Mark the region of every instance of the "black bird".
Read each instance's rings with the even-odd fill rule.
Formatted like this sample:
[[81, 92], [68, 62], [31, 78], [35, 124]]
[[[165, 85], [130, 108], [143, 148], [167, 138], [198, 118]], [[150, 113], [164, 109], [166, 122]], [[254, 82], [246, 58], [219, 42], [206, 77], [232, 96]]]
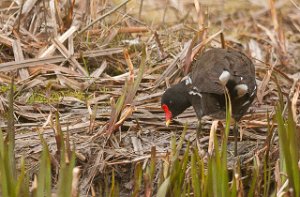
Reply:
[[162, 96], [161, 102], [161, 106], [165, 113], [166, 121], [166, 125], [168, 126], [173, 118], [184, 112], [188, 107], [193, 106], [198, 118], [208, 115], [217, 119], [225, 119], [226, 109], [224, 87], [226, 86], [230, 95], [232, 107], [232, 117], [238, 122], [246, 112], [256, 96], [256, 91], [257, 87], [255, 79], [255, 67], [251, 60], [244, 54], [238, 51], [227, 49], [210, 49], [202, 54], [199, 58], [193, 61], [192, 66], [193, 70], [179, 83], [166, 90]]

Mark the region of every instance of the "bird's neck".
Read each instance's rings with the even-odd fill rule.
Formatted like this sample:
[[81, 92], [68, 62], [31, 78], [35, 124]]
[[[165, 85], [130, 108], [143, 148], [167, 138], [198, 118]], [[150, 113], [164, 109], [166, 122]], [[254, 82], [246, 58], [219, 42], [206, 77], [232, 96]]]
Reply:
[[183, 81], [173, 86], [174, 89], [177, 94], [177, 98], [180, 102], [180, 106], [177, 107], [181, 109], [179, 110], [183, 112], [186, 109], [191, 106], [191, 102], [190, 101], [188, 92], [188, 88], [185, 83], [185, 81]]

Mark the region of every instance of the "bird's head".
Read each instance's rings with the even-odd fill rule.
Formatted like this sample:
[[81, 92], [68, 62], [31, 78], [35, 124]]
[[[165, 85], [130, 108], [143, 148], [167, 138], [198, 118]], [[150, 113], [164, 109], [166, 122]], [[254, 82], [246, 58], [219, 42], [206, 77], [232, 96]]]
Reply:
[[186, 92], [186, 86], [181, 83], [178, 84], [168, 89], [167, 89], [162, 96], [161, 103], [161, 107], [165, 113], [166, 122], [166, 126], [169, 126], [170, 123], [173, 118], [180, 114], [187, 108], [191, 105], [188, 98], [188, 94]]

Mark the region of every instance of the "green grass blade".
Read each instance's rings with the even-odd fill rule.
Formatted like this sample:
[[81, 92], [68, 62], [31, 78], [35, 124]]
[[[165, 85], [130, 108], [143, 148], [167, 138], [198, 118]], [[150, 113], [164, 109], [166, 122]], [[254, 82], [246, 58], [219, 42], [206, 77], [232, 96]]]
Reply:
[[181, 168], [178, 181], [178, 185], [181, 187], [183, 187], [184, 181], [186, 180], [184, 180], [186, 173], [187, 168], [189, 160], [189, 153], [190, 143], [188, 142], [186, 150], [180, 164]]
[[[289, 185], [292, 187], [295, 196], [300, 196], [300, 172], [298, 167], [299, 157], [297, 140], [299, 140], [299, 135], [296, 131], [296, 124], [295, 124], [292, 116], [290, 104], [288, 104], [288, 116], [287, 120], [284, 119], [283, 114], [283, 107], [280, 103], [276, 108], [276, 113], [275, 115], [278, 126], [278, 131], [280, 151], [280, 161], [281, 171], [288, 174]], [[283, 183], [286, 179], [284, 176], [281, 181]]]
[[275, 130], [271, 128], [270, 119], [268, 111], [267, 110], [267, 115], [268, 131], [268, 135], [266, 141], [267, 147], [265, 155], [264, 153], [263, 164], [264, 179], [263, 186], [263, 196], [266, 197], [269, 195], [269, 191], [271, 182], [271, 169], [269, 153], [270, 153], [271, 140], [273, 135], [273, 130]]
[[246, 196], [250, 197], [254, 197], [256, 194], [255, 192], [259, 193], [257, 187], [256, 189], [257, 180], [259, 177], [259, 168], [257, 158], [258, 157], [254, 156], [254, 166], [252, 175], [251, 179], [252, 179], [249, 191], [248, 190], [248, 195]]
[[144, 44], [142, 48], [141, 62], [139, 66], [139, 70], [136, 78], [134, 82], [133, 86], [131, 86], [130, 90], [129, 90], [125, 100], [125, 105], [127, 104], [131, 104], [134, 98], [139, 87], [140, 83], [141, 82], [145, 71], [147, 55], [146, 47]]
[[157, 193], [157, 197], [165, 197], [167, 196], [167, 192], [169, 188], [170, 182], [170, 177], [169, 177], [167, 178], [166, 178], [164, 182], [163, 182], [159, 188]]
[[17, 186], [16, 188], [17, 182], [17, 175], [14, 148], [15, 150], [15, 138], [14, 115], [13, 105], [14, 99], [14, 81], [13, 79], [10, 88], [8, 100], [9, 103], [8, 108], [7, 125], [8, 123], [7, 130], [7, 135], [4, 141], [3, 138], [2, 130], [0, 131], [1, 135], [1, 140], [0, 144], [1, 148], [0, 153], [1, 151], [0, 160], [0, 172], [1, 172], [0, 176], [2, 180], [1, 183], [2, 190], [3, 196], [15, 197], [17, 192]]
[[118, 99], [116, 104], [113, 103], [111, 111], [110, 119], [108, 124], [107, 133], [110, 134], [115, 130], [115, 124], [117, 121], [123, 108], [125, 100], [126, 94], [126, 93], [128, 90], [128, 84], [126, 80], [121, 96]]
[[[71, 149], [70, 148], [69, 138], [69, 134], [67, 132], [66, 143], [64, 143], [64, 140], [62, 140], [62, 145], [60, 153], [61, 153], [60, 157], [60, 169], [58, 183], [58, 191], [57, 193], [58, 197], [66, 197], [71, 196], [73, 175], [73, 170], [75, 166], [75, 148], [74, 146], [72, 151], [67, 151]], [[64, 138], [61, 134], [62, 139]], [[66, 144], [67, 147], [65, 147], [65, 144]]]
[[115, 197], [116, 196], [115, 189], [115, 174], [113, 169], [112, 174], [112, 176], [111, 185], [109, 197]]
[[[289, 169], [286, 165], [286, 164], [290, 164], [291, 161], [290, 160], [289, 149], [288, 138], [287, 138], [284, 120], [282, 114], [282, 107], [278, 106], [276, 108], [276, 115], [275, 113], [277, 124], [278, 122], [278, 134], [279, 138], [280, 156], [280, 165], [281, 171], [288, 174], [289, 176], [291, 173], [290, 167]], [[282, 183], [285, 182], [286, 178], [283, 177], [282, 182]]]
[[26, 177], [27, 179], [25, 172], [25, 161], [23, 157], [21, 159], [21, 166], [20, 173], [18, 177], [16, 188], [16, 196], [21, 196], [25, 197], [29, 196], [29, 191], [28, 189], [29, 187], [26, 188], [26, 186], [29, 186], [26, 183]]
[[16, 165], [15, 159], [15, 155], [14, 151], [15, 145], [15, 135], [14, 116], [14, 108], [13, 104], [14, 100], [14, 80], [12, 77], [12, 82], [10, 87], [9, 96], [8, 100], [9, 100], [8, 118], [7, 119], [8, 123], [7, 143], [8, 145], [9, 157], [7, 158], [9, 162], [9, 166], [11, 169], [11, 170], [13, 181], [14, 183], [16, 180], [16, 168], [15, 163]]
[[73, 174], [73, 170], [75, 166], [75, 152], [73, 149], [71, 156], [71, 158], [69, 162], [61, 162], [61, 166], [59, 178], [58, 183], [58, 197], [66, 197], [71, 196], [72, 186]]
[[238, 180], [234, 177], [232, 182], [231, 197], [236, 197], [237, 195], [237, 184]]
[[177, 158], [179, 155], [179, 153], [181, 149], [182, 149], [186, 134], [187, 130], [188, 126], [187, 128], [187, 122], [184, 126], [184, 128], [179, 140], [178, 144], [175, 150], [174, 150], [176, 154], [175, 154]]
[[299, 134], [296, 130], [296, 125], [293, 118], [291, 106], [289, 103], [288, 108], [288, 118], [287, 120], [286, 129], [288, 137], [289, 146], [291, 161], [290, 165], [292, 173], [293, 179], [292, 177], [293, 181], [292, 182], [295, 194], [295, 196], [300, 196], [300, 172], [298, 164], [299, 160], [299, 146], [297, 142], [300, 138], [299, 139]]
[[143, 173], [142, 171], [142, 167], [141, 163], [137, 163], [135, 168], [134, 175], [134, 189], [132, 195], [132, 197], [136, 197], [139, 196], [139, 192], [141, 188], [142, 177]]
[[194, 154], [199, 154], [194, 152], [191, 157], [191, 169], [192, 183], [194, 194], [195, 197], [200, 197], [201, 195], [200, 177], [200, 175], [198, 169], [196, 155]]
[[0, 174], [1, 182], [0, 180], [1, 188], [1, 194], [4, 196], [9, 196], [8, 185], [11, 182], [8, 179], [8, 171], [6, 170], [7, 162], [6, 158], [7, 152], [6, 146], [5, 146], [3, 134], [1, 128], [0, 129]]
[[211, 156], [209, 156], [207, 164], [207, 193], [208, 195], [206, 196], [213, 196], [214, 190], [215, 184], [214, 186], [213, 171], [213, 162]]
[[43, 148], [41, 156], [39, 173], [37, 180], [38, 178], [37, 196], [42, 196], [51, 197], [51, 172], [50, 155], [49, 151], [48, 146], [42, 135], [40, 133], [40, 138], [42, 145]]
[[201, 192], [201, 196], [207, 196], [208, 186], [208, 181], [204, 166], [204, 163], [199, 154], [197, 150], [198, 149], [194, 149], [195, 158], [196, 158], [197, 165], [199, 169], [200, 177], [199, 175], [200, 182]]

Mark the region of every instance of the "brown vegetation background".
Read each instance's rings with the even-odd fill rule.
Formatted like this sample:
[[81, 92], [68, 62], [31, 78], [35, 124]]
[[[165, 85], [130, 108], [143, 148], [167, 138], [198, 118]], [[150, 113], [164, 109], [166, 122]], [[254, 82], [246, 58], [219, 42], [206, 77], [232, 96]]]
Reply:
[[[264, 1], [258, 0], [199, 1], [177, 0], [143, 0], [119, 1], [115, 0], [61, 1], [36, 0], [18, 1], [0, 0], [0, 127], [5, 131], [7, 124], [8, 94], [9, 85], [14, 78], [14, 117], [16, 132], [16, 157], [25, 156], [28, 171], [32, 174], [36, 172], [40, 153], [42, 149], [38, 133], [42, 133], [54, 156], [56, 149], [56, 140], [55, 113], [59, 113], [59, 120], [62, 130], [70, 132], [70, 138], [76, 148], [77, 164], [81, 169], [80, 185], [82, 193], [93, 190], [115, 171], [116, 178], [124, 195], [130, 193], [133, 183], [133, 169], [137, 162], [146, 163], [151, 156], [151, 147], [155, 146], [161, 164], [169, 155], [171, 136], [180, 136], [184, 123], [188, 123], [188, 130], [184, 141], [194, 143], [205, 158], [210, 138], [209, 132], [213, 119], [204, 117], [201, 139], [196, 138], [198, 122], [191, 108], [177, 118], [169, 128], [165, 128], [164, 115], [160, 107], [160, 97], [168, 85], [179, 82], [194, 55], [212, 47], [222, 47], [220, 32], [224, 35], [226, 47], [240, 50], [247, 54], [255, 62], [258, 88], [257, 98], [248, 112], [241, 120], [240, 127], [239, 156], [244, 167], [252, 165], [254, 156], [260, 156], [266, 149], [265, 138], [273, 137], [271, 157], [274, 164], [278, 156], [278, 140], [275, 136], [267, 136], [267, 117], [274, 114], [274, 107], [278, 101], [278, 83], [284, 96], [292, 101], [293, 117], [299, 129], [300, 119], [299, 111], [300, 45], [300, 2], [293, 0]], [[229, 137], [229, 169], [234, 164], [233, 149], [233, 135]], [[53, 156], [52, 166], [58, 165]], [[157, 171], [162, 170], [161, 165], [157, 164]], [[139, 73], [143, 74], [139, 82]], [[271, 127], [277, 127], [274, 122]], [[144, 68], [141, 72], [145, 60]]]

